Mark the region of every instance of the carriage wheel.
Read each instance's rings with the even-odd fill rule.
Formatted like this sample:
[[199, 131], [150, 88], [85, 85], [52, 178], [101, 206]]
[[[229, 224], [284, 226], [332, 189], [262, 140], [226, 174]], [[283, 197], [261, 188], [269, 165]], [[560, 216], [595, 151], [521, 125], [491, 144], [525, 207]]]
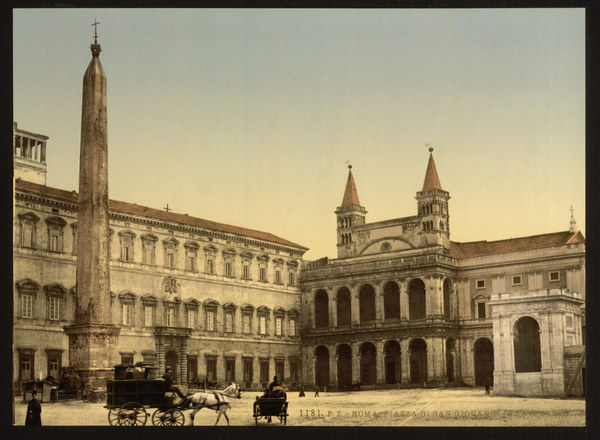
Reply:
[[119, 426], [120, 424], [119, 414], [120, 408], [114, 408], [109, 410], [108, 415], [108, 420], [110, 425], [113, 426]]
[[119, 410], [118, 417], [120, 422], [119, 425], [122, 426], [141, 426], [145, 425], [148, 416], [143, 406], [135, 402], [131, 402], [126, 404]]
[[175, 408], [169, 409], [164, 409], [158, 408], [152, 416], [152, 421], [153, 425], [158, 426], [183, 426], [185, 421], [185, 417], [183, 413], [179, 410]]

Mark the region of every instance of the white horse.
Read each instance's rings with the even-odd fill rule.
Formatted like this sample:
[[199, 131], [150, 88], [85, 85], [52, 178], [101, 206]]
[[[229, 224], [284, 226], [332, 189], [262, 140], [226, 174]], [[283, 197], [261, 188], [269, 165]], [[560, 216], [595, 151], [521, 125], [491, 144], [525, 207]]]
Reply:
[[217, 412], [218, 416], [215, 425], [217, 425], [222, 415], [224, 415], [229, 426], [229, 419], [226, 412], [231, 408], [230, 398], [241, 398], [241, 390], [239, 384], [235, 383], [231, 383], [228, 387], [221, 391], [213, 391], [199, 392], [187, 397], [190, 402], [189, 407], [193, 409], [191, 416], [191, 425], [193, 425], [195, 416], [198, 411], [203, 408], [208, 408]]

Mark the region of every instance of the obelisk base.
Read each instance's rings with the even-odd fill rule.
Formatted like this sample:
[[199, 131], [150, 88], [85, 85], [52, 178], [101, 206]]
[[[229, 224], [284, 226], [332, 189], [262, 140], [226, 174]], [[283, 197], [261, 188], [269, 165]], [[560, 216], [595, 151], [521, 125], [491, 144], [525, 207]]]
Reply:
[[106, 388], [106, 379], [114, 378], [114, 366], [120, 362], [117, 358], [117, 339], [121, 328], [108, 324], [75, 324], [64, 328], [65, 332], [69, 337], [69, 364], [82, 379], [87, 389]]

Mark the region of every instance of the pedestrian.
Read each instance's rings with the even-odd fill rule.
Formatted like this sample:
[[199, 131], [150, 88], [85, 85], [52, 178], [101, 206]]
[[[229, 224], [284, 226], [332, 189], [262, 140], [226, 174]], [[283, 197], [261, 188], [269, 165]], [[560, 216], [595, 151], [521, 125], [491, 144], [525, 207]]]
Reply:
[[37, 391], [34, 389], [32, 392], [32, 399], [29, 401], [26, 414], [26, 418], [25, 425], [37, 425], [42, 426], [41, 419], [41, 406], [37, 398]]
[[302, 387], [300, 388], [299, 397], [305, 397], [305, 392], [304, 387]]
[[319, 397], [319, 387], [317, 384], [315, 387], [315, 396], [313, 397]]
[[490, 396], [490, 386], [489, 382], [486, 381], [485, 384], [485, 391], [486, 395]]

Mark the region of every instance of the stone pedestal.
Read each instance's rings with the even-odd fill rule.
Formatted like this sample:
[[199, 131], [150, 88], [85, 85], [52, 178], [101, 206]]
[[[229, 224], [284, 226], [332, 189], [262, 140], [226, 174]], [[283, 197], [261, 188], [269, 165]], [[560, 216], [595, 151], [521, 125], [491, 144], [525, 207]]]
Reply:
[[65, 332], [69, 337], [69, 365], [75, 368], [75, 372], [81, 377], [87, 388], [103, 388], [106, 384], [106, 379], [114, 377], [114, 365], [120, 363], [116, 357], [116, 346], [120, 328], [113, 325], [95, 324], [76, 324], [64, 328]]

